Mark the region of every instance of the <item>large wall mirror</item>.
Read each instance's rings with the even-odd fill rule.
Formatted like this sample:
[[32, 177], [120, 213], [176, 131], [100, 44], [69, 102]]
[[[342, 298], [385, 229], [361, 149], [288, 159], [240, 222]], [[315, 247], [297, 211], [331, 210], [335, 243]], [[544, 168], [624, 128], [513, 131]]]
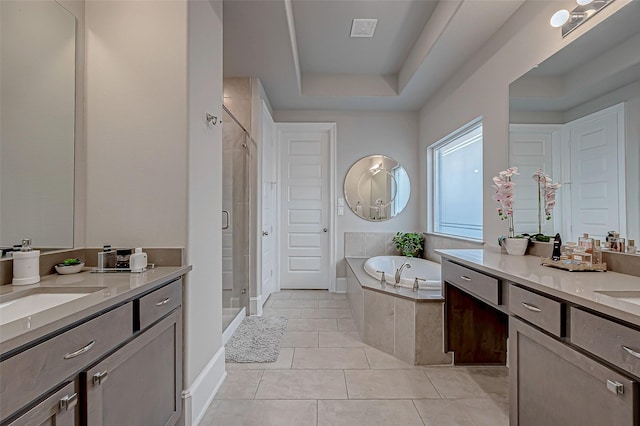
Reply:
[[544, 235], [560, 232], [564, 241], [574, 241], [584, 232], [603, 240], [609, 230], [619, 231], [624, 238], [640, 239], [640, 153], [640, 6], [640, 2], [631, 2], [622, 9], [511, 84], [510, 89], [510, 165], [520, 167], [514, 205], [515, 229], [517, 233], [538, 233], [537, 184], [530, 176], [540, 167], [556, 182], [562, 183], [551, 220], [542, 219]]
[[410, 183], [408, 175], [403, 166], [394, 159], [381, 155], [370, 155], [359, 160], [351, 166], [346, 176], [344, 184], [344, 194], [349, 207], [357, 216], [370, 221], [383, 221], [391, 219], [400, 213], [407, 205], [410, 195]]
[[54, 0], [17, 1], [1, 0], [0, 5], [0, 85], [1, 89], [0, 118], [0, 246], [9, 247], [20, 242], [23, 237], [31, 238], [34, 246], [40, 248], [69, 248], [73, 246], [75, 90], [75, 46], [76, 18]]

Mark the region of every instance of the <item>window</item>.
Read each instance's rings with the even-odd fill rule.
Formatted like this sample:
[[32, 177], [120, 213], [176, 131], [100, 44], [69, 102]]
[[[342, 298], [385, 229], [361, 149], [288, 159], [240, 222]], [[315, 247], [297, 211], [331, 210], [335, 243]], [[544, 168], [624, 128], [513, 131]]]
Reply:
[[432, 149], [431, 155], [433, 166], [433, 197], [432, 202], [433, 232], [482, 240], [483, 204], [483, 176], [482, 123], [481, 119], [477, 119], [440, 141]]

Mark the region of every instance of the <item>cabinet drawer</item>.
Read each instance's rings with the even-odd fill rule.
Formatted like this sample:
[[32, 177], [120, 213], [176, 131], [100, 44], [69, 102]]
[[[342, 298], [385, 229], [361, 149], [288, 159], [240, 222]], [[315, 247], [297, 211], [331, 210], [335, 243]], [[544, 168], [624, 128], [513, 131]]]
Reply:
[[613, 364], [637, 377], [640, 377], [640, 331], [592, 314], [577, 308], [571, 307], [570, 312], [570, 342]]
[[509, 310], [515, 315], [531, 323], [556, 336], [563, 337], [563, 304], [556, 301], [516, 286], [511, 285], [509, 289]]
[[73, 426], [80, 423], [76, 423], [76, 416], [78, 409], [79, 396], [75, 389], [74, 382], [68, 384], [58, 391], [6, 426], [28, 426], [39, 425], [43, 426], [47, 425], [56, 426]]
[[139, 303], [140, 311], [140, 330], [144, 329], [175, 309], [181, 305], [182, 287], [182, 278], [171, 283], [140, 298]]
[[501, 299], [500, 284], [498, 279], [459, 265], [453, 263], [449, 261], [442, 262], [442, 279], [490, 302], [499, 305], [502, 303]]
[[51, 388], [68, 379], [131, 336], [133, 332], [133, 317], [132, 304], [128, 303], [61, 334], [3, 361], [0, 365], [0, 418], [4, 418], [16, 411]]

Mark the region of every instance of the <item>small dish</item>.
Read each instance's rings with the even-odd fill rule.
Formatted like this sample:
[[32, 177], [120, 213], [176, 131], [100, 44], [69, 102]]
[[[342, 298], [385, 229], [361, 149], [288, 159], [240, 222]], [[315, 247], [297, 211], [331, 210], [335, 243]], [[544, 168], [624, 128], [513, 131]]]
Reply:
[[57, 273], [62, 275], [73, 274], [77, 273], [81, 271], [85, 264], [86, 263], [82, 262], [81, 263], [73, 265], [67, 265], [59, 264], [55, 265], [55, 269]]

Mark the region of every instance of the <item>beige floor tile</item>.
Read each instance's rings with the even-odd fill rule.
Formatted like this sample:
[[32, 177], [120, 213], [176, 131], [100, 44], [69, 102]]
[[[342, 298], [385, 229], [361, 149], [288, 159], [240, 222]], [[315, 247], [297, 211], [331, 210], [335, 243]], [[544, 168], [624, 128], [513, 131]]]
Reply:
[[332, 293], [332, 300], [347, 300], [348, 298], [347, 294], [345, 293]]
[[409, 370], [345, 370], [349, 399], [411, 399], [440, 398], [440, 396], [427, 377], [414, 369]]
[[336, 318], [351, 319], [351, 312], [349, 309], [329, 308], [321, 308], [319, 309], [300, 309], [300, 318], [328, 319], [338, 319]]
[[272, 370], [270, 371], [265, 371], [263, 375], [255, 397], [257, 399], [346, 399], [347, 395], [343, 370]]
[[290, 319], [287, 324], [286, 331], [337, 331], [337, 319]]
[[506, 367], [468, 367], [467, 369], [470, 375], [474, 380], [486, 393], [502, 395], [508, 395], [509, 387], [509, 369]]
[[299, 332], [293, 331], [289, 332], [285, 331], [281, 344], [281, 347], [285, 348], [290, 347], [296, 348], [297, 347], [313, 348], [317, 348], [319, 339], [318, 332]]
[[363, 347], [365, 346], [360, 337], [359, 333], [356, 331], [338, 331], [336, 332], [319, 332], [319, 347], [336, 347], [340, 348], [357, 347]]
[[215, 396], [216, 399], [253, 399], [257, 390], [261, 378], [264, 370], [229, 370], [226, 378], [220, 389]]
[[345, 300], [319, 300], [319, 308], [335, 308], [350, 309], [349, 301]]
[[341, 331], [358, 331], [357, 326], [354, 319], [338, 319], [337, 322], [338, 330]]
[[317, 401], [265, 400], [214, 400], [199, 424], [201, 426], [317, 426]]
[[503, 377], [499, 376], [492, 377], [487, 374], [481, 374], [480, 370], [472, 374], [467, 368], [461, 367], [424, 367], [424, 371], [443, 398], [461, 398], [488, 397], [488, 391], [483, 387], [483, 383], [487, 388], [494, 393], [508, 393], [508, 380]]
[[415, 405], [423, 421], [426, 426], [508, 426], [509, 422], [508, 417], [508, 407], [504, 400], [496, 400], [481, 398], [461, 399], [434, 399], [414, 400]]
[[282, 347], [280, 351], [278, 358], [275, 362], [271, 363], [235, 363], [229, 362], [225, 363], [227, 371], [232, 370], [263, 369], [267, 370], [276, 369], [290, 369], [292, 364], [293, 356], [294, 352], [294, 348], [286, 348]]
[[408, 369], [415, 368], [414, 366], [391, 355], [370, 346], [365, 345], [364, 349], [371, 369], [387, 370], [392, 369]]
[[318, 304], [318, 300], [274, 300], [270, 307], [277, 308], [292, 308], [296, 309], [301, 308], [319, 308]]
[[291, 293], [292, 292], [284, 290], [286, 291], [275, 292], [270, 295], [268, 300], [287, 300], [291, 298]]
[[301, 309], [297, 308], [298, 309], [290, 308], [276, 308], [270, 307], [272, 308], [265, 308], [263, 311], [263, 317], [278, 317], [280, 316], [288, 318], [301, 318]]
[[369, 367], [366, 357], [362, 348], [296, 348], [293, 360], [293, 369], [368, 369]]
[[291, 300], [332, 300], [332, 293], [326, 290], [290, 290], [291, 296]]
[[358, 425], [375, 426], [387, 426], [391, 425], [414, 426], [424, 426], [413, 403], [411, 400], [349, 400], [345, 401], [321, 400], [318, 403], [318, 426], [354, 426]]

